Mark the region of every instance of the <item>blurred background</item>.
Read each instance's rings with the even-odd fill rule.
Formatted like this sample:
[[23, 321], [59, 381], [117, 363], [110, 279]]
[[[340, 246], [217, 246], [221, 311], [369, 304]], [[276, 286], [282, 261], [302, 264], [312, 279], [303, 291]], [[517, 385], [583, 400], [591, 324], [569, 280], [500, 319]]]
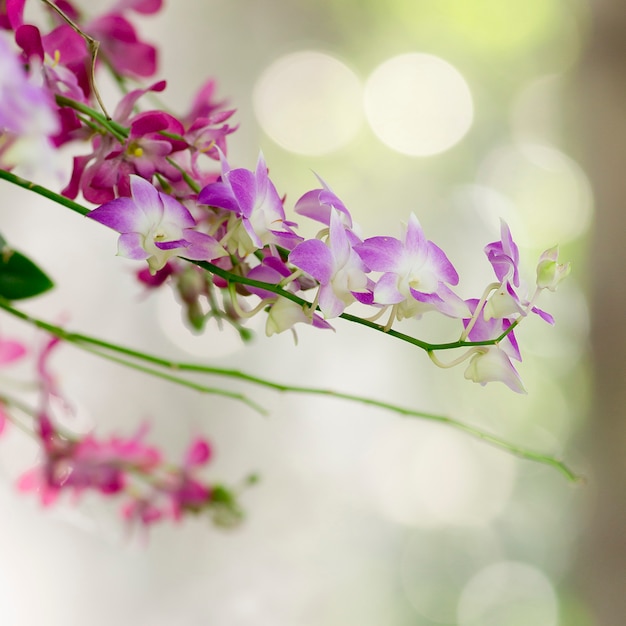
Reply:
[[[540, 305], [556, 317], [555, 328], [531, 318], [518, 330], [524, 361], [519, 369], [529, 394], [521, 397], [497, 382], [484, 388], [464, 380], [461, 369], [437, 370], [419, 349], [338, 320], [335, 333], [301, 329], [297, 348], [289, 334], [267, 339], [260, 324], [254, 343], [243, 347], [237, 335], [211, 328], [200, 337], [185, 329], [171, 291], [146, 296], [133, 277], [136, 266], [114, 256], [116, 234], [49, 203], [3, 184], [0, 214], [4, 238], [41, 263], [57, 281], [57, 290], [24, 307], [43, 318], [158, 354], [232, 367], [284, 382], [328, 387], [462, 419], [529, 448], [563, 457], [588, 480], [573, 486], [554, 470], [517, 459], [450, 429], [337, 400], [246, 390], [271, 411], [268, 419], [223, 398], [201, 396], [95, 359], [66, 345], [53, 359], [63, 388], [81, 410], [81, 427], [129, 433], [141, 419], [153, 421], [152, 438], [179, 459], [189, 438], [201, 430], [213, 440], [216, 453], [210, 477], [231, 484], [256, 471], [262, 480], [241, 498], [248, 516], [240, 528], [224, 532], [199, 519], [153, 529], [148, 542], [128, 537], [112, 506], [93, 498], [43, 511], [34, 498], [16, 495], [12, 482], [37, 453], [14, 429], [0, 443], [0, 624], [25, 626], [186, 625], [262, 626], [620, 626], [626, 614], [625, 382], [624, 181], [626, 10], [617, 0], [528, 0], [524, 2], [440, 0], [184, 0], [136, 23], [144, 38], [161, 46], [160, 75], [169, 82], [163, 99], [176, 111], [185, 112], [196, 89], [211, 75], [237, 112], [238, 132], [230, 137], [229, 162], [251, 169], [261, 148], [288, 209], [322, 177], [344, 201], [366, 236], [398, 234], [411, 211], [460, 271], [462, 297], [478, 296], [492, 277], [482, 246], [498, 238], [500, 217], [508, 222], [520, 247], [524, 275], [532, 284], [538, 254], [556, 243], [574, 270], [556, 294], [545, 293]], [[400, 328], [425, 340], [452, 340], [458, 330], [426, 318]], [[38, 341], [32, 329], [2, 317], [2, 333]]]

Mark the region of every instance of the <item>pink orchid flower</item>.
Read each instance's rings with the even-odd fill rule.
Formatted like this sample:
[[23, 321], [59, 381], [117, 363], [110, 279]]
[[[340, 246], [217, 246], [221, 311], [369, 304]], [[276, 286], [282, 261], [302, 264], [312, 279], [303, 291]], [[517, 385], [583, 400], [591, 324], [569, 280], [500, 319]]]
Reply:
[[355, 246], [356, 251], [370, 269], [382, 273], [374, 288], [374, 302], [383, 305], [396, 305], [396, 317], [400, 319], [417, 316], [428, 310], [436, 310], [450, 317], [462, 317], [467, 314], [467, 306], [447, 285], [457, 285], [459, 278], [457, 272], [443, 251], [435, 244], [427, 239], [416, 216], [411, 214], [407, 227], [404, 242], [392, 237], [372, 237]]
[[131, 175], [130, 182], [132, 197], [118, 198], [95, 209], [88, 214], [89, 217], [119, 232], [118, 254], [129, 259], [147, 260], [151, 272], [154, 273], [163, 268], [171, 257], [180, 256], [195, 260], [212, 260], [226, 254], [225, 250], [213, 237], [195, 230], [196, 222], [189, 210], [169, 195], [157, 191], [150, 183], [135, 175]]

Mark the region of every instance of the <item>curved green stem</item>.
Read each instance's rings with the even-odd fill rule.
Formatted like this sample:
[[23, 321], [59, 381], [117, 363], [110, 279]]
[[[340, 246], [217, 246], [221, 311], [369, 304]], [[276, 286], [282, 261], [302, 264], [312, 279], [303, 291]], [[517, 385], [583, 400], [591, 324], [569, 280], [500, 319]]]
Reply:
[[[428, 352], [476, 346], [486, 346], [495, 345], [501, 341], [518, 325], [520, 320], [516, 321], [495, 339], [476, 341], [459, 340], [445, 343], [430, 343], [391, 329], [387, 329], [382, 325], [361, 317], [346, 313], [342, 313], [338, 318], [362, 325], [419, 347]], [[236, 283], [261, 289], [283, 297], [307, 308], [311, 307], [312, 303], [301, 297], [277, 285], [256, 280], [227, 271], [210, 262], [192, 260], [180, 257], [184, 260], [194, 264], [224, 279], [230, 283]]]
[[63, 196], [48, 189], [18, 176], [10, 172], [0, 168], [0, 179], [3, 179], [23, 188], [36, 193], [68, 208], [73, 211], [82, 215], [87, 215], [91, 210]]
[[254, 410], [262, 415], [268, 415], [267, 410], [259, 404], [241, 393], [227, 390], [220, 387], [211, 387], [204, 385], [145, 366], [107, 353], [89, 346], [85, 343], [73, 343], [78, 347], [97, 356], [147, 374], [196, 391], [214, 395], [218, 395], [242, 402]]
[[415, 417], [447, 425], [521, 458], [550, 466], [558, 470], [571, 481], [580, 481], [580, 477], [562, 461], [554, 457], [536, 452], [511, 443], [497, 436], [454, 418], [411, 409], [383, 401], [322, 388], [282, 384], [234, 369], [222, 368], [191, 363], [176, 362], [79, 333], [74, 333], [26, 314], [14, 308], [7, 302], [0, 300], [0, 307], [9, 313], [81, 348], [95, 354], [176, 383], [198, 389], [195, 383], [158, 371], [153, 368], [134, 364], [127, 359], [105, 353], [107, 351], [177, 372], [191, 372], [231, 378], [280, 392], [296, 393], [323, 396], [339, 399], [379, 408], [407, 417]]
[[129, 130], [105, 115], [101, 114], [90, 107], [82, 103], [61, 95], [55, 95], [55, 101], [59, 106], [71, 108], [86, 115], [97, 122], [120, 142], [125, 141], [129, 134]]
[[[6, 301], [0, 298], [0, 308], [13, 315], [43, 330], [88, 352], [105, 359], [170, 382], [204, 393], [219, 395], [242, 402], [262, 415], [267, 415], [267, 410], [241, 393], [204, 385], [110, 354], [102, 349], [164, 367], [166, 362], [161, 360], [145, 358], [143, 353], [120, 346], [85, 335], [69, 332], [60, 327], [28, 315], [14, 308]], [[178, 369], [168, 365], [168, 369]]]

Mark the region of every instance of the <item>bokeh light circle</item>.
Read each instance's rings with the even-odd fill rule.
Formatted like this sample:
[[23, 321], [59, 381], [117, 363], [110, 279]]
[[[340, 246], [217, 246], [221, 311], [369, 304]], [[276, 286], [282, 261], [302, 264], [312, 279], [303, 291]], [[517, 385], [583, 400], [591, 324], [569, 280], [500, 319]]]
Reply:
[[460, 141], [470, 128], [473, 118], [473, 101], [467, 82], [457, 69], [439, 57], [420, 53], [410, 53], [394, 57], [384, 62], [373, 71], [366, 83], [364, 101], [366, 116], [372, 129], [381, 141], [393, 150], [412, 156], [427, 156], [440, 153], [450, 148]]
[[355, 136], [362, 124], [362, 85], [355, 73], [341, 61], [331, 55], [317, 51], [300, 51], [283, 56], [270, 65], [257, 80], [253, 94], [253, 104], [256, 117], [264, 132], [279, 145], [292, 152], [313, 156], [331, 153], [349, 143]]
[[479, 182], [500, 192], [514, 203], [528, 238], [527, 242], [516, 236], [519, 244], [543, 249], [578, 238], [589, 229], [593, 213], [593, 197], [590, 183], [585, 173], [579, 165], [567, 155], [552, 146], [529, 143], [518, 143], [500, 147], [491, 152], [480, 166], [478, 177]]
[[463, 528], [451, 526], [435, 529], [413, 531], [403, 550], [400, 563], [400, 584], [406, 598], [417, 613], [438, 623], [447, 624], [455, 624], [459, 597], [468, 581], [477, 571], [502, 558], [502, 550], [496, 534], [490, 528]]
[[488, 566], [474, 575], [464, 588], [458, 606], [458, 626], [519, 626], [523, 625], [542, 626], [558, 626], [558, 603], [553, 585], [545, 575], [537, 568], [528, 564], [512, 561], [502, 561]]

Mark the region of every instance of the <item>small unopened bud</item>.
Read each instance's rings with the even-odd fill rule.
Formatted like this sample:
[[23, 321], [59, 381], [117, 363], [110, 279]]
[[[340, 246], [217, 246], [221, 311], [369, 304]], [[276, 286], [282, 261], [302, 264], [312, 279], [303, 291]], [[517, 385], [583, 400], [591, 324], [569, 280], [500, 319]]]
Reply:
[[554, 246], [541, 254], [537, 267], [537, 286], [541, 289], [548, 289], [554, 292], [559, 283], [568, 276], [571, 270], [571, 266], [569, 262], [562, 264], [558, 263], [558, 246]]
[[205, 283], [203, 274], [192, 267], [188, 267], [179, 277], [177, 283], [177, 289], [182, 299], [186, 304], [190, 304], [196, 302], [200, 296], [205, 293]]

